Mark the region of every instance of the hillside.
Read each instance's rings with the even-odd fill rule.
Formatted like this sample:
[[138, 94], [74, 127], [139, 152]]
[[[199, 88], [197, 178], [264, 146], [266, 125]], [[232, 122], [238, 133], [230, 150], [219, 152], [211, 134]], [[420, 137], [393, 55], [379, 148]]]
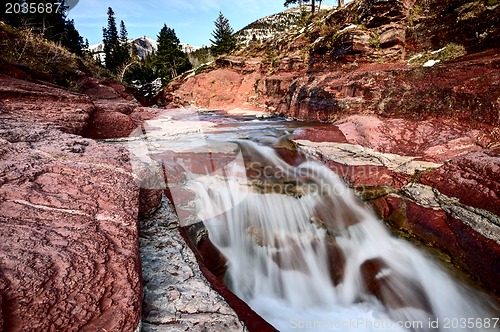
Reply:
[[[235, 33], [236, 36], [239, 43], [246, 46], [253, 41], [264, 41], [276, 37], [296, 28], [298, 25], [302, 15], [302, 11], [298, 6], [285, 11], [259, 19], [251, 23]], [[321, 11], [330, 10], [334, 7], [327, 5], [321, 5]], [[311, 11], [310, 6], [305, 5], [303, 11], [307, 13]]]
[[[498, 92], [495, 68], [491, 61], [498, 52], [492, 50], [500, 44], [500, 7], [497, 1], [481, 0], [471, 3], [464, 0], [451, 1], [446, 4], [420, 0], [383, 0], [371, 1], [357, 0], [349, 3], [342, 9], [322, 12], [309, 22], [275, 35], [263, 42], [252, 43], [233, 54], [233, 58], [221, 59], [213, 66], [196, 71], [197, 75], [186, 80], [174, 82], [166, 91], [163, 103], [173, 100], [205, 107], [222, 107], [215, 99], [207, 98], [202, 91], [191, 91], [191, 81], [204, 80], [204, 76], [216, 75], [223, 70], [243, 71], [242, 79], [249, 88], [243, 95], [230, 93], [229, 99], [244, 98], [235, 104], [226, 102], [225, 107], [241, 106], [242, 101], [246, 107], [263, 108], [270, 112], [288, 115], [301, 119], [328, 121], [340, 118], [347, 112], [371, 112], [389, 114], [403, 111], [415, 118], [425, 117], [429, 113], [451, 115], [450, 109], [457, 108], [461, 117], [468, 118], [470, 114], [468, 103], [475, 99], [474, 119], [498, 124], [496, 96]], [[480, 72], [458, 70], [459, 64], [455, 59], [468, 59], [487, 71], [485, 79], [479, 79]], [[280, 25], [284, 16], [276, 16], [276, 25]], [[379, 89], [388, 82], [392, 84], [389, 89]], [[402, 88], [407, 90], [405, 97], [397, 91]], [[489, 65], [481, 67], [482, 58]], [[451, 75], [447, 80], [441, 79], [442, 75]], [[422, 82], [417, 78], [428, 77]], [[259, 20], [253, 26], [259, 26]], [[495, 74], [489, 75], [488, 70]]]

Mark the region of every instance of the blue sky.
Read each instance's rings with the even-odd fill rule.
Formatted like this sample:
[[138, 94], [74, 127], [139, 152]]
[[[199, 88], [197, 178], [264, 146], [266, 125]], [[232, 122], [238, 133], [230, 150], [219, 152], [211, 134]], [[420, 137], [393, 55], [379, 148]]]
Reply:
[[[228, 19], [235, 32], [257, 19], [280, 12], [287, 8], [283, 7], [284, 0], [148, 0], [144, 1], [138, 0], [80, 0], [78, 4], [69, 12], [68, 19], [74, 19], [76, 27], [84, 39], [88, 38], [90, 44], [96, 44], [102, 40], [102, 28], [107, 25], [107, 8], [111, 6], [114, 10], [118, 26], [121, 19], [124, 21], [130, 38], [145, 35], [154, 39], [164, 24], [174, 29], [181, 42], [197, 46], [209, 45], [212, 31], [214, 30], [214, 22], [220, 10]], [[338, 0], [327, 0], [322, 3], [330, 5], [336, 5]]]

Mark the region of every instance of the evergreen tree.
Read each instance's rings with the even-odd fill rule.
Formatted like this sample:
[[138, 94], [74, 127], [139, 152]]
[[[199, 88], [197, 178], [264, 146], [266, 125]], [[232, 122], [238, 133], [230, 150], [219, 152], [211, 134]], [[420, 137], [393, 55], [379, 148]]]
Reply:
[[128, 37], [128, 33], [123, 20], [121, 20], [120, 23], [120, 41], [123, 43], [127, 42]]
[[119, 48], [119, 44], [118, 33], [116, 25], [115, 14], [111, 7], [108, 7], [108, 13], [107, 11], [108, 19], [108, 24], [107, 28], [103, 28], [103, 37], [105, 60], [105, 65], [109, 70], [114, 71], [118, 67], [117, 63], [118, 63], [116, 55]]
[[156, 55], [154, 57], [154, 63], [159, 77], [167, 81], [175, 77], [179, 74], [191, 68], [187, 55], [182, 51], [179, 40], [176, 35], [174, 30], [164, 25], [157, 37], [158, 47]]
[[119, 68], [127, 64], [130, 60], [130, 52], [128, 44], [128, 35], [124, 20], [120, 21], [120, 34], [118, 35], [116, 24], [115, 13], [110, 6], [107, 13], [108, 15], [108, 27], [103, 29], [103, 37], [105, 60], [105, 66], [112, 72], [116, 73]]
[[218, 17], [214, 23], [215, 25], [215, 30], [211, 33], [214, 38], [209, 40], [213, 44], [212, 51], [214, 55], [219, 55], [230, 52], [235, 49], [237, 45], [237, 41], [234, 35], [232, 27], [231, 27], [228, 19], [220, 12]]
[[83, 39], [77, 30], [74, 25], [74, 20], [66, 20], [65, 31], [61, 43], [65, 46], [72, 52], [78, 55], [82, 55], [83, 53], [82, 49], [84, 46]]
[[130, 61], [131, 59], [130, 51], [128, 43], [128, 33], [123, 20], [121, 20], [120, 25], [120, 35], [118, 43], [117, 53], [116, 57], [117, 67], [120, 67], [124, 65]]

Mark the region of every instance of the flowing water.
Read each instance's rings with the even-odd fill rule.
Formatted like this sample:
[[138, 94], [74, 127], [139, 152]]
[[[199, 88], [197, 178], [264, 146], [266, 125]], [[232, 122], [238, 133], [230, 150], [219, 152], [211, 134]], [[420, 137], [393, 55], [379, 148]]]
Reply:
[[[284, 133], [288, 128], [279, 128], [275, 122], [245, 122], [245, 127], [240, 123], [212, 128], [202, 134], [203, 139], [226, 141], [233, 139], [232, 148], [238, 155], [217, 170], [213, 168], [200, 175], [187, 170], [188, 176], [187, 187], [197, 194], [196, 212], [208, 230], [210, 238], [228, 260], [226, 283], [231, 290], [280, 331], [293, 331], [300, 329], [319, 331], [492, 331], [495, 323], [494, 317], [478, 294], [460, 285], [432, 260], [406, 241], [392, 236], [383, 224], [364, 203], [360, 201], [335, 173], [318, 162], [305, 158], [300, 164], [293, 166], [283, 160], [274, 148], [253, 141], [277, 142], [278, 138], [272, 139], [270, 133]], [[173, 141], [162, 146], [194, 144], [192, 135], [186, 142], [178, 137]]]
[[[211, 239], [228, 259], [227, 285], [256, 311], [281, 331], [309, 328], [318, 331], [402, 331], [406, 330], [425, 331], [438, 327], [444, 331], [469, 330], [461, 327], [453, 319], [469, 318], [481, 320], [490, 317], [473, 295], [457, 284], [427, 257], [405, 241], [391, 236], [385, 227], [373, 214], [332, 171], [317, 162], [307, 161], [296, 167], [289, 166], [272, 148], [260, 146], [251, 142], [239, 142], [245, 160], [246, 170], [236, 167], [226, 169], [225, 176], [202, 177], [192, 180], [190, 186], [198, 193], [200, 217], [209, 231]], [[471, 330], [481, 330], [476, 324]]]

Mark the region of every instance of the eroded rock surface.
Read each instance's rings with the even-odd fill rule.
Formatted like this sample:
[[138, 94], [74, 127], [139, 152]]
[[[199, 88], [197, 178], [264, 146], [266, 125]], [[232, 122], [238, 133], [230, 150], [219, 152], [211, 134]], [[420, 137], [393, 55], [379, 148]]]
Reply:
[[144, 108], [130, 96], [122, 85], [116, 83], [111, 80], [100, 80], [93, 78], [88, 78], [81, 83], [80, 91], [89, 96], [95, 106], [95, 112], [93, 112], [83, 133], [85, 137], [97, 139], [128, 137], [142, 122], [155, 116], [157, 111], [150, 108]]
[[5, 331], [136, 331], [140, 323], [142, 290], [137, 225], [138, 214], [150, 212], [158, 204], [161, 197], [152, 193], [139, 199], [138, 177], [132, 172], [129, 153], [126, 149], [97, 142], [79, 136], [86, 130], [97, 109], [96, 101], [84, 94], [72, 92], [29, 76], [11, 63], [6, 69], [15, 70], [16, 77], [32, 79], [28, 81], [1, 74], [0, 79], [0, 295], [1, 300], [0, 325]]
[[140, 320], [141, 287], [137, 237], [137, 217], [139, 201], [139, 191], [128, 163], [128, 154], [125, 150], [63, 133], [50, 127], [19, 122], [2, 121], [0, 128], [0, 288], [4, 329], [11, 331], [39, 331], [43, 330], [86, 331], [106, 330], [111, 331], [134, 331]]
[[178, 231], [179, 223], [171, 205], [165, 201], [163, 206], [153, 217], [143, 220], [140, 225], [140, 236], [141, 256], [143, 268], [144, 292], [142, 331], [148, 331], [247, 331], [233, 310], [211, 286], [202, 274], [195, 257]]
[[447, 195], [459, 198], [461, 203], [487, 210], [497, 215], [500, 215], [500, 154], [490, 150], [472, 152], [464, 155], [457, 156], [435, 171], [424, 175], [422, 181], [423, 183], [428, 184], [436, 188], [441, 192]]
[[89, 119], [95, 108], [95, 106], [87, 95], [71, 93], [57, 86], [48, 83], [44, 84], [38, 84], [14, 78], [6, 75], [0, 74], [0, 117], [2, 120], [13, 119], [22, 121], [32, 124], [41, 124], [39, 123], [51, 124], [65, 132], [73, 134], [81, 134], [86, 127]]

